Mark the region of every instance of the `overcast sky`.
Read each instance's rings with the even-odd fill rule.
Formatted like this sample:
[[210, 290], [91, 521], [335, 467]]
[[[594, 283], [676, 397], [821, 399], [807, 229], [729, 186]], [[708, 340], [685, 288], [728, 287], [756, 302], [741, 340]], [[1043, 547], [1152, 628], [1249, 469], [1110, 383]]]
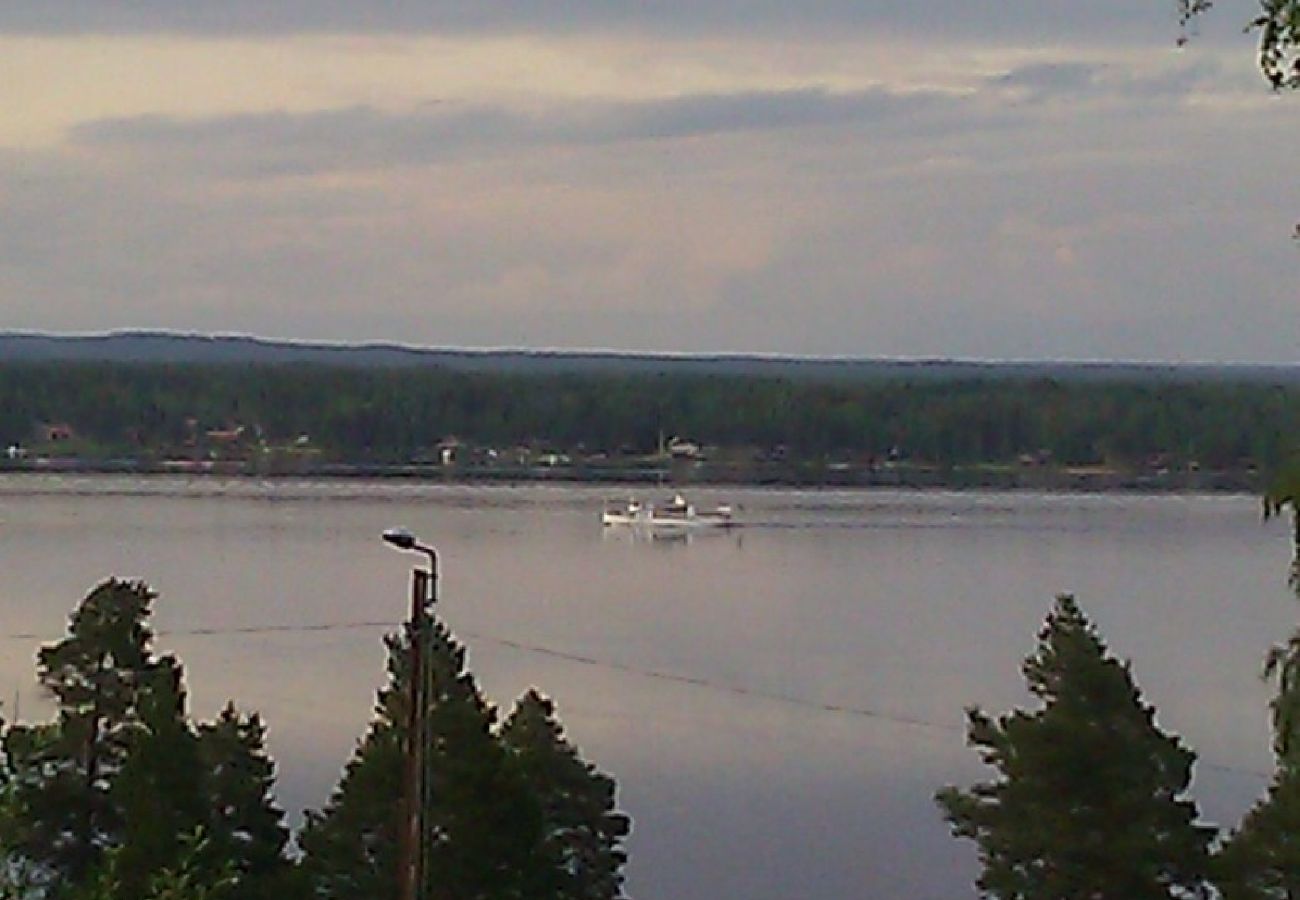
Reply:
[[4, 0], [0, 23], [0, 329], [75, 332], [144, 328], [349, 342], [381, 340], [428, 346], [568, 348], [847, 356], [1300, 362], [1300, 248], [1291, 237], [1300, 209], [1294, 159], [1300, 132], [1300, 97], [1273, 96], [1253, 67], [1252, 0], [1224, 0], [1181, 51], [1175, 0], [911, 0], [477, 2], [314, 0]]

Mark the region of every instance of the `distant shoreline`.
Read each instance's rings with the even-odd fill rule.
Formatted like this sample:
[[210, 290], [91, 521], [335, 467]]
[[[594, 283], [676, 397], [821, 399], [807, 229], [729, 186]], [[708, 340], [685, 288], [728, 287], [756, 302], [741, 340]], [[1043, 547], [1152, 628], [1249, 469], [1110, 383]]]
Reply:
[[447, 484], [528, 484], [639, 485], [683, 488], [746, 487], [756, 488], [1034, 491], [1070, 493], [1161, 494], [1260, 494], [1264, 488], [1260, 473], [1247, 471], [1190, 472], [1186, 471], [1129, 472], [1099, 468], [1031, 467], [975, 465], [946, 467], [902, 464], [873, 468], [859, 467], [848, 468], [798, 463], [763, 467], [739, 467], [701, 463], [667, 467], [578, 465], [474, 467], [410, 464], [323, 463], [283, 468], [265, 468], [241, 461], [145, 461], [129, 459], [105, 460], [43, 458], [0, 461], [0, 475], [168, 476], [279, 479], [400, 480]]

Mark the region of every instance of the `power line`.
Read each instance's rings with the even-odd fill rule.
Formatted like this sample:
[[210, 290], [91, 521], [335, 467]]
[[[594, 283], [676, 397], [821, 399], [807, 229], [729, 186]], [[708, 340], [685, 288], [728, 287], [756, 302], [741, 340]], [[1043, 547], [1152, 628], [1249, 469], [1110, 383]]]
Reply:
[[[793, 695], [763, 690], [675, 672], [635, 666], [614, 660], [566, 651], [473, 631], [460, 631], [467, 639], [494, 644], [521, 652], [594, 668], [624, 673], [644, 678], [753, 699], [775, 702], [815, 712], [867, 719], [949, 735], [965, 735], [965, 728], [918, 717], [886, 712], [868, 707], [813, 701]], [[361, 620], [344, 622], [247, 626], [217, 626], [159, 630], [153, 633], [161, 637], [211, 637], [266, 634], [307, 634], [377, 628], [397, 629], [401, 624], [388, 620]], [[1198, 759], [1198, 765], [1213, 771], [1268, 780], [1272, 776], [1266, 773]], [[46, 633], [29, 632], [0, 635], [0, 641], [37, 641], [56, 640], [59, 636]]]
[[[155, 637], [249, 635], [283, 633], [314, 633], [347, 630], [357, 630], [373, 628], [398, 628], [400, 624], [389, 620], [360, 621], [308, 624], [278, 624], [258, 626], [219, 626], [176, 629], [162, 629], [152, 632]], [[0, 635], [0, 640], [13, 641], [56, 641], [63, 636], [46, 633], [28, 632]]]
[[246, 635], [280, 633], [310, 633], [377, 628], [399, 628], [399, 624], [389, 620], [374, 620], [347, 622], [297, 625], [284, 624], [280, 625], [234, 627], [228, 628], [218, 627], [166, 630], [156, 632], [160, 636], [209, 636]]
[[[716, 681], [708, 678], [655, 669], [638, 667], [613, 660], [575, 653], [478, 632], [461, 631], [467, 639], [490, 643], [538, 656], [562, 660], [590, 667], [621, 672], [649, 679], [708, 689], [717, 692], [782, 703], [816, 711], [887, 721], [895, 724], [949, 733], [965, 733], [963, 728], [915, 717], [889, 713], [865, 707], [816, 702], [795, 696]], [[219, 626], [159, 630], [154, 634], [161, 637], [226, 636], [289, 633], [314, 633], [375, 628], [397, 628], [398, 624], [391, 621], [366, 620], [361, 621], [309, 624], [223, 627]], [[33, 633], [3, 635], [8, 640], [54, 640], [52, 636]]]
[[[818, 712], [859, 717], [949, 734], [966, 734], [965, 728], [916, 717], [884, 712], [866, 707], [816, 702], [794, 696], [719, 682], [705, 678], [636, 667], [621, 663], [478, 633], [462, 632], [473, 640], [489, 642], [536, 655], [559, 659], [583, 665], [618, 671], [642, 677], [686, 685], [749, 698], [778, 702]], [[1254, 770], [1211, 762], [1199, 757], [1196, 764], [1208, 770], [1268, 780], [1272, 775]]]
[[[817, 702], [791, 695], [765, 691], [691, 675], [634, 666], [613, 660], [574, 653], [477, 632], [461, 631], [467, 639], [491, 643], [530, 654], [602, 669], [622, 672], [653, 680], [669, 682], [757, 699], [762, 699], [819, 711], [881, 720], [902, 725], [951, 733], [962, 733], [964, 729], [919, 718], [888, 713], [868, 708]], [[255, 626], [218, 626], [157, 630], [154, 635], [161, 637], [194, 636], [204, 637], [272, 634], [314, 633], [375, 628], [398, 628], [398, 624], [387, 619], [343, 622], [307, 624], [286, 624]], [[1, 635], [4, 640], [56, 640], [56, 636], [31, 632]]]
[[493, 643], [523, 652], [603, 669], [617, 671], [649, 679], [670, 682], [749, 698], [767, 700], [817, 711], [880, 720], [905, 726], [951, 733], [965, 733], [962, 728], [921, 718], [889, 713], [865, 707], [817, 702], [795, 696], [716, 681], [708, 678], [633, 666], [615, 661], [573, 653], [479, 633], [463, 632], [470, 639]]

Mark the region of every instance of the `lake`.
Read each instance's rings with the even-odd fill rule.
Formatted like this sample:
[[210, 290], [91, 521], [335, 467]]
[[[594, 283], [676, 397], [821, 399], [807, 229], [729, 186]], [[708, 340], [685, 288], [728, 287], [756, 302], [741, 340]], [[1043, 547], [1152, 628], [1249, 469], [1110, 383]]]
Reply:
[[488, 696], [504, 710], [530, 685], [553, 697], [571, 739], [620, 785], [621, 805], [634, 819], [627, 887], [638, 900], [972, 898], [976, 864], [972, 847], [951, 838], [931, 799], [938, 786], [975, 781], [985, 773], [963, 739], [964, 706], [976, 703], [995, 713], [1030, 702], [1018, 671], [1057, 592], [1074, 592], [1118, 656], [1126, 657], [1163, 727], [1181, 734], [1200, 755], [1194, 792], [1208, 821], [1231, 825], [1264, 789], [1269, 770], [1268, 689], [1257, 677], [1267, 647], [1288, 635], [1300, 609], [1285, 585], [1290, 538], [1286, 523], [1261, 524], [1257, 499], [1241, 496], [1150, 496], [730, 489], [693, 491], [697, 503], [739, 503], [744, 527], [669, 542], [601, 528], [597, 515], [611, 487], [474, 487], [410, 482], [0, 476], [0, 693], [7, 716], [42, 717], [47, 711], [35, 687], [33, 656], [42, 640], [57, 640], [75, 603], [107, 575], [144, 578], [156, 591], [156, 647], [183, 660], [195, 715], [208, 719], [229, 699], [264, 714], [279, 775], [279, 798], [293, 814], [322, 805], [369, 717], [375, 690], [384, 680], [381, 635], [406, 615], [411, 558], [380, 542], [382, 529], [403, 524], [438, 548], [442, 566], [439, 612], [469, 648], [471, 666]]

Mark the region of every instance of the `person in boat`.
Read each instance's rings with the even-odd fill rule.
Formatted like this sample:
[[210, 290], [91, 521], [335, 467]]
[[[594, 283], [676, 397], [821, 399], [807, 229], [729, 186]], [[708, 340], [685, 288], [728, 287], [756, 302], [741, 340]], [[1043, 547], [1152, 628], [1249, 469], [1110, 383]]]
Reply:
[[663, 507], [663, 512], [670, 514], [686, 515], [692, 512], [693, 508], [680, 493], [674, 495], [671, 501]]

